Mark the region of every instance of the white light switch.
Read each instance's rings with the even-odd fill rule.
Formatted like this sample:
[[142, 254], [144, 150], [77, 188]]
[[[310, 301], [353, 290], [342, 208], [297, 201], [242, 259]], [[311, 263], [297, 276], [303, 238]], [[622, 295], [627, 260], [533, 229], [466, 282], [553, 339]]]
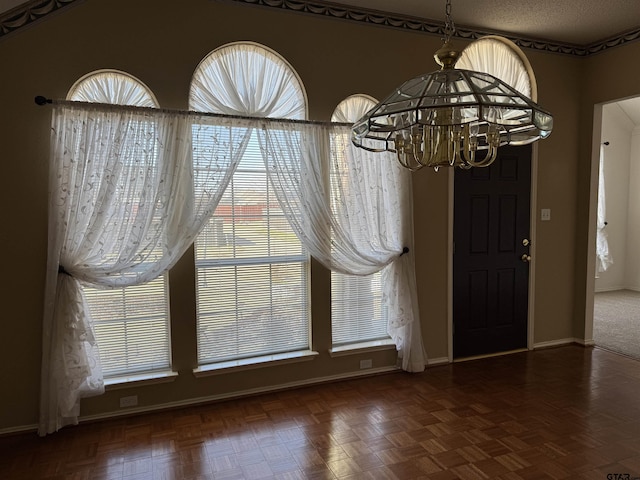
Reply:
[[550, 221], [551, 217], [551, 210], [547, 208], [543, 208], [545, 209], [541, 209], [541, 221]]

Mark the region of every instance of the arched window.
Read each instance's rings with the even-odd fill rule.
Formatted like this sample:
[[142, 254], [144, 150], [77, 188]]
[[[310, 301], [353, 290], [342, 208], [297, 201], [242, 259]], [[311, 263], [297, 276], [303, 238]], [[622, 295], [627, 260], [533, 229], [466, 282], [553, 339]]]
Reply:
[[[388, 314], [387, 309], [383, 307], [382, 300], [383, 291], [382, 284], [382, 272], [378, 272], [365, 276], [346, 275], [332, 270], [331, 275], [331, 301], [332, 351], [353, 348], [355, 344], [367, 342], [391, 341], [387, 331]], [[353, 123], [360, 118], [369, 110], [377, 104], [377, 100], [367, 95], [356, 94], [348, 97], [339, 103], [332, 114], [331, 121], [339, 123]], [[332, 177], [332, 182], [341, 180], [338, 178]], [[348, 192], [348, 188], [341, 190]]]
[[472, 42], [463, 50], [459, 59], [456, 63], [456, 68], [483, 72], [497, 77], [534, 101], [537, 101], [537, 86], [532, 68], [526, 56], [519, 47], [506, 38], [498, 36], [486, 36]]
[[220, 47], [212, 52], [200, 62], [193, 75], [189, 97], [189, 108], [196, 111], [246, 116], [297, 119], [305, 119], [307, 110], [306, 94], [301, 81], [295, 71], [288, 62], [275, 52], [261, 45], [250, 42], [237, 42]]
[[353, 123], [362, 117], [365, 113], [376, 105], [378, 101], [372, 97], [364, 94], [355, 94], [346, 98], [339, 103], [332, 114], [331, 121], [338, 123]]
[[[289, 224], [277, 201], [264, 164], [257, 137], [251, 129], [238, 127], [234, 134], [245, 139], [245, 151], [214, 214], [195, 242], [197, 310], [198, 362], [202, 371], [305, 354], [310, 347], [309, 255]], [[281, 56], [266, 47], [251, 42], [238, 42], [216, 49], [201, 61], [193, 75], [189, 98], [189, 109], [231, 115], [299, 119], [306, 118], [306, 96], [301, 82], [294, 70]], [[206, 147], [207, 127], [203, 124], [193, 135], [194, 149]]]
[[125, 72], [108, 69], [104, 69], [87, 74], [74, 83], [67, 95], [68, 100], [87, 102], [104, 103], [145, 107], [159, 107], [158, 102], [149, 88], [135, 77]]
[[[94, 331], [100, 352], [100, 358], [106, 383], [117, 383], [122, 376], [130, 380], [136, 373], [147, 377], [152, 373], [171, 369], [169, 314], [168, 301], [168, 280], [165, 274], [145, 284], [113, 289], [100, 289], [84, 287], [84, 291], [89, 307], [94, 325]], [[106, 69], [90, 73], [77, 80], [67, 94], [67, 99], [74, 101], [117, 104], [147, 107], [158, 107], [158, 102], [150, 89], [139, 80], [128, 73], [115, 70]]]

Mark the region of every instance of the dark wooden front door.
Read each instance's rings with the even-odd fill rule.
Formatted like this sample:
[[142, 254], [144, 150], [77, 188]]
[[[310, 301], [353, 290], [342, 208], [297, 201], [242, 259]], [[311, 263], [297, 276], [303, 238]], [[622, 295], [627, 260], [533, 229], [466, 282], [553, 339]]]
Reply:
[[500, 147], [497, 160], [489, 167], [455, 171], [454, 238], [453, 345], [455, 358], [494, 353], [527, 347], [529, 264], [527, 260], [530, 222], [531, 146]]

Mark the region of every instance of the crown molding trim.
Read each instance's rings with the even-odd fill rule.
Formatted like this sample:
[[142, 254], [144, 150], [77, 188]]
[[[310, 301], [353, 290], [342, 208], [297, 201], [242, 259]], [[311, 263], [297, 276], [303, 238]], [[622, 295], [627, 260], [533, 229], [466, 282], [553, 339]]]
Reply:
[[[317, 15], [368, 24], [435, 35], [444, 36], [444, 25], [432, 21], [408, 16], [392, 15], [373, 10], [354, 8], [332, 3], [320, 3], [304, 0], [217, 0], [224, 2], [287, 10], [304, 14]], [[640, 27], [611, 38], [586, 46], [581, 46], [513, 36], [504, 32], [461, 28], [456, 29], [454, 37], [470, 40], [474, 40], [489, 35], [500, 35], [510, 40], [520, 47], [553, 53], [584, 57], [640, 39]], [[30, 0], [30, 1], [0, 15], [0, 40], [4, 37], [74, 3], [79, 0]]]
[[32, 0], [0, 14], [0, 40], [4, 37], [43, 18], [44, 17], [59, 10], [67, 7], [78, 0]]
[[[362, 23], [436, 35], [444, 37], [444, 24], [410, 16], [392, 15], [380, 11], [351, 7], [334, 3], [318, 3], [306, 0], [216, 0], [228, 3], [244, 4], [261, 7], [274, 8], [306, 14], [317, 15]], [[584, 57], [640, 39], [640, 27], [631, 31], [616, 36], [609, 39], [585, 46], [558, 43], [531, 38], [517, 37], [504, 32], [472, 29], [457, 27], [453, 36], [467, 40], [474, 40], [489, 35], [499, 35], [510, 40], [520, 47], [553, 53]]]

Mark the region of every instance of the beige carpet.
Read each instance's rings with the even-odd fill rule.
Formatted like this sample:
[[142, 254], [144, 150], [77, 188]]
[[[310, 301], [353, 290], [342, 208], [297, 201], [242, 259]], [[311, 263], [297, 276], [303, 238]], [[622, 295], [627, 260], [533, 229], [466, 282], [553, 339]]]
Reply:
[[594, 330], [593, 335], [596, 346], [601, 347], [619, 353], [640, 359], [640, 292], [625, 290], [596, 293], [594, 305]]

